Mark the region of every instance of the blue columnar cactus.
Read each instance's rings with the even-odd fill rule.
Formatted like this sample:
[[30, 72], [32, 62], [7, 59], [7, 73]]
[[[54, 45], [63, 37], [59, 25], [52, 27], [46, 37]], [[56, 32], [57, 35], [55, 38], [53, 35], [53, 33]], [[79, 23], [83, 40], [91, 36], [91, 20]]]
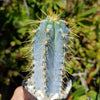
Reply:
[[42, 21], [42, 22], [36, 31], [35, 37], [34, 38], [33, 53], [34, 63], [34, 67], [30, 76], [27, 80], [22, 83], [24, 83], [23, 85], [25, 89], [33, 95], [36, 99], [41, 100], [62, 100], [66, 98], [72, 86], [73, 80], [73, 76], [70, 75], [66, 70], [66, 60], [68, 47], [69, 35], [69, 30], [66, 26], [65, 22], [62, 20], [55, 18], [47, 17], [46, 19]]

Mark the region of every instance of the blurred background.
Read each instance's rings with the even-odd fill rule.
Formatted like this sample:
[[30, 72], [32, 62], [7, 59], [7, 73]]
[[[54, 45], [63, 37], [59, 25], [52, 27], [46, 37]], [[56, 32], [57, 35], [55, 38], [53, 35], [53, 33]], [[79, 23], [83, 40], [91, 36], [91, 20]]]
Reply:
[[73, 33], [77, 34], [77, 38], [73, 39], [73, 43], [71, 47], [73, 48], [74, 57], [73, 59], [73, 63], [70, 64], [70, 73], [75, 77], [75, 81], [73, 85], [73, 87], [70, 93], [69, 98], [68, 100], [100, 100], [100, 0], [0, 0], [0, 100], [10, 100], [11, 97], [16, 87], [20, 86], [22, 83], [22, 81], [27, 74], [27, 72], [25, 72], [25, 69], [28, 64], [28, 58], [24, 56], [24, 51], [23, 49], [26, 45], [26, 43], [22, 43], [32, 34], [33, 29], [37, 27], [38, 25], [37, 23], [35, 24], [30, 23], [33, 21], [40, 20], [46, 18], [46, 14], [48, 15], [54, 13], [58, 14], [60, 18], [65, 20], [65, 21], [69, 22], [68, 24], [69, 28], [72, 28]]

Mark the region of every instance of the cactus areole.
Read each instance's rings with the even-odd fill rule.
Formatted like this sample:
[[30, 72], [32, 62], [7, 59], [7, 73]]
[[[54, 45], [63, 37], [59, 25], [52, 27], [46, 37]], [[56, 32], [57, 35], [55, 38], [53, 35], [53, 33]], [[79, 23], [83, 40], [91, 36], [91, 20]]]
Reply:
[[64, 100], [68, 95], [73, 83], [73, 76], [68, 73], [66, 69], [66, 65], [65, 62], [67, 62], [66, 60], [68, 48], [69, 34], [69, 29], [67, 28], [65, 23], [64, 20], [57, 19], [57, 18], [48, 17], [44, 20], [43, 20], [39, 27], [37, 28], [36, 33], [34, 37], [33, 53], [34, 63], [34, 67], [30, 76], [28, 79], [23, 81], [23, 87], [38, 100]]

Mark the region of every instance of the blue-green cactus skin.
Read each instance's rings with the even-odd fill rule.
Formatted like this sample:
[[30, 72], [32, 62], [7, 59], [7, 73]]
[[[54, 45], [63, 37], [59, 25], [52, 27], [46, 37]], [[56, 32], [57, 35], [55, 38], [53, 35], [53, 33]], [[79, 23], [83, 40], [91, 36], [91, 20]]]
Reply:
[[[32, 70], [32, 74], [28, 80], [27, 81], [25, 86], [24, 84], [25, 89], [28, 91], [39, 100], [52, 100], [56, 99], [60, 100], [65, 98], [65, 96], [66, 98], [72, 85], [73, 78], [68, 72], [66, 75], [65, 66], [65, 59], [67, 55], [67, 48], [68, 48], [67, 44], [69, 40], [69, 30], [66, 26], [65, 22], [62, 20], [57, 19], [55, 20], [50, 20], [50, 17], [47, 17], [40, 25], [37, 30], [34, 39], [33, 53], [34, 63], [34, 67]], [[66, 89], [67, 88], [69, 87], [69, 89], [67, 89], [68, 90], [66, 94]]]

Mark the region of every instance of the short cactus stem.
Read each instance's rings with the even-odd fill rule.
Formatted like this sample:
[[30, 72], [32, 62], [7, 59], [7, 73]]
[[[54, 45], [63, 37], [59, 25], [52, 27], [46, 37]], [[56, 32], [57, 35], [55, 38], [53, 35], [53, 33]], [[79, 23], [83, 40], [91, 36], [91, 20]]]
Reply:
[[[65, 21], [54, 17], [47, 17], [46, 19], [42, 21], [42, 22], [36, 31], [36, 33], [33, 40], [34, 40], [33, 47], [34, 69], [33, 67], [32, 69], [32, 73], [29, 79], [23, 84], [25, 89], [29, 92], [39, 100], [53, 100], [57, 99], [58, 100], [62, 100], [66, 98], [72, 86], [73, 80], [73, 76], [70, 75], [66, 70], [66, 60], [68, 49], [67, 51], [68, 46], [69, 36], [69, 30], [66, 25]], [[30, 86], [31, 84], [32, 88]]]

